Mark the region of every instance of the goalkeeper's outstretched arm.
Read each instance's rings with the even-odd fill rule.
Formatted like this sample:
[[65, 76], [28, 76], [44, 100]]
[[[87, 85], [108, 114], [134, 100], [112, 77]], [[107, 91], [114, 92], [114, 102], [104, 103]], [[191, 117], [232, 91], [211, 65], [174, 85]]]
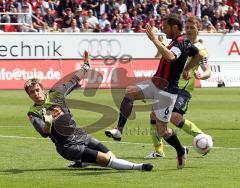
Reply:
[[59, 91], [57, 92], [61, 93], [64, 97], [66, 96], [70, 93], [75, 89], [79, 88], [80, 87], [79, 82], [87, 77], [87, 72], [89, 71], [90, 67], [90, 62], [89, 53], [86, 51], [85, 50], [84, 57], [84, 63], [82, 67], [78, 70], [77, 70], [73, 76], [69, 81], [62, 84], [53, 90]]
[[44, 120], [42, 118], [38, 117], [34, 114], [32, 113], [28, 113], [28, 116], [32, 124], [36, 130], [41, 136], [46, 138], [47, 137], [50, 135], [50, 130], [51, 126], [46, 125], [46, 121], [45, 123]]

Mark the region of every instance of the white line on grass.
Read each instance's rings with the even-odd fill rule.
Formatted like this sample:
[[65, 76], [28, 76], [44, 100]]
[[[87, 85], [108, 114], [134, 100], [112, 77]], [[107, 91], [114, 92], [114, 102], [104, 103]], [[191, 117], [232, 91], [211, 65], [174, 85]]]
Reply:
[[26, 139], [39, 140], [44, 140], [44, 138], [32, 137], [26, 137], [20, 136], [16, 136], [12, 135], [14, 136], [4, 135], [0, 135], [0, 138], [11, 138], [22, 139]]
[[[0, 126], [0, 128], [22, 128], [27, 126], [18, 125], [18, 126], [4, 125], [5, 126]], [[29, 128], [31, 128], [30, 125]]]
[[[45, 138], [31, 137], [16, 136], [14, 135], [11, 136], [7, 135], [0, 135], [0, 138], [8, 138], [21, 139], [25, 139], [40, 140], [46, 140]], [[135, 145], [151, 145], [151, 146], [153, 145], [149, 143], [145, 143], [129, 142], [124, 142], [108, 141], [100, 141], [104, 143], [116, 144], [120, 144]], [[222, 147], [214, 147], [214, 149], [223, 149], [236, 150], [240, 150], [240, 148], [236, 148]], [[171, 147], [167, 145], [165, 145], [168, 147]], [[191, 146], [186, 146], [189, 147], [193, 147]]]

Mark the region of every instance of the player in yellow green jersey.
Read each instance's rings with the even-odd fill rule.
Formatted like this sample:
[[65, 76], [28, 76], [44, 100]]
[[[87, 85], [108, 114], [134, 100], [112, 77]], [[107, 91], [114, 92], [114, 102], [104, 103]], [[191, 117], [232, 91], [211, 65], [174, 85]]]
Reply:
[[[200, 55], [203, 57], [199, 63], [199, 64], [192, 68], [190, 72], [190, 79], [185, 80], [182, 74], [179, 83], [179, 88], [178, 97], [175, 104], [171, 118], [171, 123], [185, 131], [188, 134], [194, 136], [200, 134], [204, 132], [198, 128], [193, 122], [184, 118], [184, 114], [186, 113], [188, 108], [188, 104], [191, 98], [191, 95], [194, 89], [195, 79], [202, 79], [202, 80], [210, 78], [211, 72], [210, 67], [207, 60], [208, 54], [201, 42], [197, 39], [198, 32], [200, 25], [200, 23], [197, 17], [192, 16], [187, 20], [185, 28], [186, 36], [199, 50]], [[151, 133], [153, 143], [155, 150], [144, 158], [151, 158], [164, 157], [165, 155], [163, 149], [163, 145], [162, 138], [155, 133], [157, 133], [156, 128], [156, 122], [154, 112], [150, 113]], [[202, 70], [201, 74], [198, 70], [199, 66], [200, 66]], [[189, 58], [187, 63], [189, 62], [191, 58]]]

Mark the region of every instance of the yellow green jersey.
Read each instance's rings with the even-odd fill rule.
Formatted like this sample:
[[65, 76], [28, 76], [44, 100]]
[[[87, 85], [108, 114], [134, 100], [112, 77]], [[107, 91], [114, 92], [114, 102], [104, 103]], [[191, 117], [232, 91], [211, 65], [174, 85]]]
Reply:
[[[192, 69], [190, 71], [192, 76], [191, 77], [189, 80], [184, 80], [183, 77], [182, 73], [179, 80], [179, 85], [178, 83], [179, 89], [183, 89], [189, 92], [189, 94], [190, 92], [191, 94], [194, 89], [195, 81], [195, 77], [193, 75], [195, 70], [197, 70], [199, 66], [200, 65], [202, 64], [206, 64], [207, 62], [208, 54], [205, 48], [202, 44], [201, 42], [197, 41], [197, 42], [193, 44], [199, 49], [199, 54], [203, 57], [199, 63], [199, 65], [198, 65], [197, 65]], [[192, 58], [193, 57], [189, 57], [186, 64], [190, 62]]]

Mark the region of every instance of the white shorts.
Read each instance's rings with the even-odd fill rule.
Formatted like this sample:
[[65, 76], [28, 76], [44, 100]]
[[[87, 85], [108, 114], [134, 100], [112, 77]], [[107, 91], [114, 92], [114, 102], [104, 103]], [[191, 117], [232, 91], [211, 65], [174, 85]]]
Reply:
[[142, 90], [142, 91], [144, 95], [145, 99], [152, 99], [153, 101], [153, 110], [159, 120], [165, 122], [169, 122], [171, 117], [172, 111], [177, 98], [177, 94], [172, 94], [165, 91], [159, 89], [155, 86], [151, 80], [146, 80], [136, 85]]

